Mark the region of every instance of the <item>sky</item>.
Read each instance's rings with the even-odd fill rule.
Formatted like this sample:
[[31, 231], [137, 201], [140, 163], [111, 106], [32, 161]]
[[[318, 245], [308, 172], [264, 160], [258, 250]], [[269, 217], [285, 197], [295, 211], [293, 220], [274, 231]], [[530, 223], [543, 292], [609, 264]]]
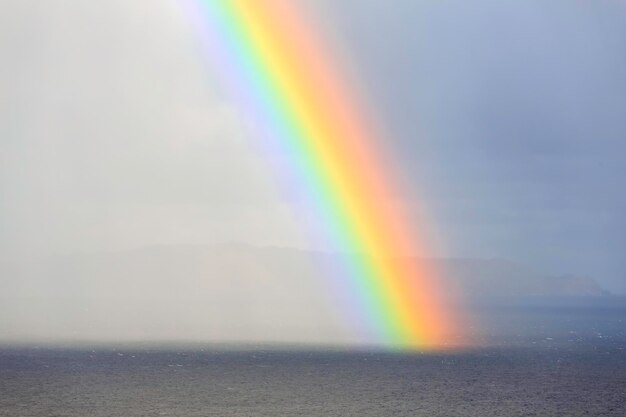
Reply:
[[[514, 259], [546, 273], [590, 275], [611, 291], [626, 292], [626, 219], [626, 188], [622, 183], [626, 175], [626, 8], [620, 1], [497, 1], [325, 0], [312, 3], [334, 48], [341, 53], [347, 74], [355, 77], [384, 131], [385, 146], [400, 164], [407, 202], [425, 211], [438, 241], [425, 256], [500, 258]], [[193, 244], [236, 241], [265, 245], [307, 247], [289, 196], [280, 185], [239, 113], [201, 52], [194, 31], [176, 1], [3, 0], [0, 7], [0, 252], [5, 260], [53, 254], [131, 249], [156, 244]]]
[[390, 129], [399, 155], [406, 155], [408, 175], [422, 187], [421, 194], [447, 242], [449, 255], [514, 258], [546, 272], [588, 274], [614, 290], [626, 291], [626, 244], [624, 215], [626, 207], [626, 65], [626, 8], [623, 2], [611, 1], [469, 1], [397, 1], [390, 4], [383, 2], [342, 1], [341, 26], [351, 41], [349, 50], [357, 51], [360, 66]]

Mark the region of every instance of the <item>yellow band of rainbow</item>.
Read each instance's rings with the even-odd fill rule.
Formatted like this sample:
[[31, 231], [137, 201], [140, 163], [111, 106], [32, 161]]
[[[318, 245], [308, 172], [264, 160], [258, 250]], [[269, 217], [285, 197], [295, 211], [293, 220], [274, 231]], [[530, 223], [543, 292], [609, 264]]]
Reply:
[[323, 44], [308, 21], [300, 14], [293, 0], [195, 0], [192, 8], [195, 20], [202, 26], [214, 60], [234, 79], [240, 94], [245, 95], [249, 105], [247, 110], [256, 113], [255, 117], [262, 120], [274, 143], [289, 156], [292, 173], [306, 189], [337, 249], [345, 253], [345, 259], [350, 265], [350, 284], [376, 330], [383, 344], [397, 348], [442, 348], [449, 342], [449, 337], [458, 333], [458, 328], [435, 275], [425, 262], [397, 256], [422, 251], [412, 235], [407, 216], [402, 212], [397, 193], [376, 148], [377, 139], [358, 106], [358, 101], [333, 64], [338, 61]]

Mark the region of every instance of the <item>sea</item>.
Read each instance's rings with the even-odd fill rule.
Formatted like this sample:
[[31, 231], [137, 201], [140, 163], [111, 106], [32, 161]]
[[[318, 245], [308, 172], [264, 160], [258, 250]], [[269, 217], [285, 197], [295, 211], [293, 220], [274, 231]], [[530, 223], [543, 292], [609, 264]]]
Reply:
[[0, 348], [0, 416], [332, 416], [626, 416], [626, 299], [613, 298], [602, 300], [496, 300], [474, 309], [486, 324], [478, 337], [480, 344], [468, 349], [443, 353], [421, 352], [403, 353], [369, 349], [266, 345], [227, 346], [194, 344], [185, 346], [152, 344], [141, 346], [107, 344], [98, 346], [26, 345], [6, 345]]

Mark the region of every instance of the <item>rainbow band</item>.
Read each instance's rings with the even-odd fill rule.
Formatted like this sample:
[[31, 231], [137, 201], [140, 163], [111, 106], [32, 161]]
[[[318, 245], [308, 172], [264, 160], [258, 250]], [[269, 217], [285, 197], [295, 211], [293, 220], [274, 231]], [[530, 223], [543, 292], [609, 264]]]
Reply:
[[454, 332], [449, 313], [444, 305], [431, 271], [418, 262], [392, 259], [401, 254], [414, 253], [421, 248], [410, 238], [408, 223], [395, 200], [398, 195], [392, 188], [383, 167], [377, 159], [376, 141], [358, 109], [357, 101], [331, 64], [336, 61], [324, 48], [307, 21], [299, 15], [292, 0], [197, 0], [191, 6], [194, 17], [203, 29], [212, 57], [228, 74], [247, 103], [247, 107], [271, 137], [274, 146], [288, 155], [290, 169], [307, 191], [334, 247], [344, 252], [353, 291], [367, 310], [366, 314], [383, 342], [389, 346], [403, 348], [438, 348], [446, 344], [446, 337]]

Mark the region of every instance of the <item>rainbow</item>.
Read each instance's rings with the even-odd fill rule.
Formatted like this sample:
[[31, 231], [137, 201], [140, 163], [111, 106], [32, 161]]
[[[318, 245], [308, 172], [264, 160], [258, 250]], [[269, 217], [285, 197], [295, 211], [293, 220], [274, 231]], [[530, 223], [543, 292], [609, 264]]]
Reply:
[[378, 139], [358, 105], [359, 100], [335, 67], [338, 60], [332, 54], [292, 0], [187, 0], [188, 14], [194, 21], [210, 59], [228, 79], [230, 90], [250, 117], [255, 130], [268, 146], [283, 156], [286, 170], [305, 191], [332, 248], [343, 254], [348, 287], [362, 310], [361, 315], [375, 331], [378, 342], [393, 348], [414, 349], [442, 348], [450, 344], [452, 335], [458, 335], [458, 326], [450, 308], [446, 304], [435, 273], [425, 263], [397, 256], [421, 251], [422, 246], [413, 238], [408, 218], [398, 201], [398, 193], [376, 146]]

